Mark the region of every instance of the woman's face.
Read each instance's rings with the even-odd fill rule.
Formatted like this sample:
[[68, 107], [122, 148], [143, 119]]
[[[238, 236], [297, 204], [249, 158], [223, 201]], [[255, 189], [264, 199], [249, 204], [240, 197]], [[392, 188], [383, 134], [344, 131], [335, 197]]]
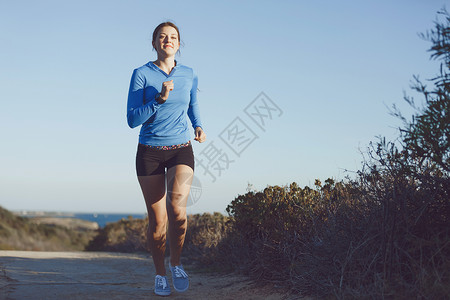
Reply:
[[153, 45], [158, 53], [163, 53], [166, 55], [171, 56], [175, 55], [178, 50], [180, 46], [178, 35], [176, 29], [170, 26], [165, 26], [160, 29], [155, 41]]

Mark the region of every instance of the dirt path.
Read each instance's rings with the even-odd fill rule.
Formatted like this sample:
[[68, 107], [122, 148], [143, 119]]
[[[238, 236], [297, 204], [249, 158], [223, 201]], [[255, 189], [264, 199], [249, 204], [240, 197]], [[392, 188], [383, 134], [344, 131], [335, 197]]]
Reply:
[[[149, 256], [145, 255], [96, 252], [46, 252], [24, 251], [0, 251], [0, 299], [10, 300], [35, 299], [62, 299], [66, 300], [77, 299], [163, 299], [154, 294], [154, 269]], [[287, 299], [282, 294], [265, 289], [255, 288], [247, 278], [239, 276], [206, 274], [197, 272], [189, 266], [185, 265], [186, 270], [190, 276], [190, 289], [184, 293], [178, 293], [172, 289], [172, 295], [165, 299], [237, 299], [241, 300], [252, 299]]]

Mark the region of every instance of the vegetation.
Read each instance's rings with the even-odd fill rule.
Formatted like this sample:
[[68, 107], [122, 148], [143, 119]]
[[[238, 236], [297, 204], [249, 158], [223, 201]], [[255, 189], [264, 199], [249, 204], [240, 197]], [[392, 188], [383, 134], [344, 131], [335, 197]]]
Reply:
[[123, 219], [117, 222], [109, 223], [103, 228], [99, 230], [95, 238], [87, 245], [86, 250], [91, 251], [108, 251], [129, 253], [132, 252], [143, 252], [147, 251], [146, 236], [146, 231], [148, 223], [148, 219], [133, 219], [131, 216], [127, 219]]
[[69, 229], [62, 226], [42, 224], [37, 224], [27, 218], [16, 216], [4, 208], [0, 207], [0, 250], [25, 250], [48, 251], [69, 251], [84, 250], [90, 240], [95, 234], [95, 230], [81, 230]]
[[[215, 250], [217, 246], [224, 238], [229, 230], [228, 223], [230, 219], [219, 213], [210, 214], [206, 213], [202, 214], [188, 215], [188, 230], [186, 236], [184, 247], [184, 254], [192, 260], [211, 263], [215, 256]], [[100, 251], [135, 252], [147, 252], [149, 248], [147, 244], [146, 234], [148, 223], [148, 219], [134, 219], [130, 217], [126, 219], [116, 222], [107, 224], [104, 228], [99, 230], [97, 235], [89, 244], [85, 249], [91, 251]], [[167, 249], [166, 254], [170, 254], [169, 244], [167, 243]]]
[[233, 271], [230, 265], [221, 264], [221, 256], [226, 257], [229, 253], [221, 253], [219, 245], [225, 242], [228, 235], [231, 230], [231, 218], [216, 212], [212, 214], [208, 213], [191, 215], [188, 216], [188, 230], [186, 236], [183, 253], [190, 263], [197, 263], [197, 268], [207, 271]]

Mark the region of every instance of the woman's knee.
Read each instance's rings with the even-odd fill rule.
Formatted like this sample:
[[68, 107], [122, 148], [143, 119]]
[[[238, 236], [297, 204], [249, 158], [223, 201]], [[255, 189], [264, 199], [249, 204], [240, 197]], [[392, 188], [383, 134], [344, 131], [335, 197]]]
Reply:
[[165, 218], [150, 218], [149, 221], [148, 231], [153, 233], [157, 233], [161, 235], [166, 233], [165, 232], [167, 227], [167, 217]]
[[187, 219], [186, 210], [181, 208], [176, 208], [170, 213], [169, 214], [169, 226], [172, 227], [178, 228], [182, 228], [186, 227], [187, 223]]
[[188, 194], [177, 192], [172, 191], [167, 193], [167, 201], [170, 207], [175, 211], [180, 211], [184, 209], [185, 209], [187, 202]]

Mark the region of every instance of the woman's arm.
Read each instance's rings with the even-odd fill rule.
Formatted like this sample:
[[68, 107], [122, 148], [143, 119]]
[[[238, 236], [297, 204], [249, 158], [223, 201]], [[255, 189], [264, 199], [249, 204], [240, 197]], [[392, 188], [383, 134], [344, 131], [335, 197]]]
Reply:
[[193, 82], [192, 87], [190, 93], [190, 102], [188, 110], [188, 115], [191, 121], [193, 127], [195, 131], [195, 137], [194, 139], [201, 143], [205, 141], [206, 139], [206, 134], [204, 133], [200, 119], [200, 114], [197, 96], [198, 82], [198, 78], [194, 73], [193, 76]]
[[128, 96], [127, 109], [127, 120], [129, 127], [134, 128], [144, 123], [156, 112], [160, 105], [155, 99], [150, 100], [147, 104], [144, 105], [144, 95], [145, 79], [143, 75], [142, 75], [137, 68], [132, 75]]
[[201, 124], [199, 107], [198, 103], [197, 96], [198, 78], [196, 74], [193, 74], [193, 82], [192, 87], [190, 93], [190, 101], [188, 111], [188, 115], [191, 121], [193, 127], [195, 130], [198, 126], [202, 128], [202, 124]]

